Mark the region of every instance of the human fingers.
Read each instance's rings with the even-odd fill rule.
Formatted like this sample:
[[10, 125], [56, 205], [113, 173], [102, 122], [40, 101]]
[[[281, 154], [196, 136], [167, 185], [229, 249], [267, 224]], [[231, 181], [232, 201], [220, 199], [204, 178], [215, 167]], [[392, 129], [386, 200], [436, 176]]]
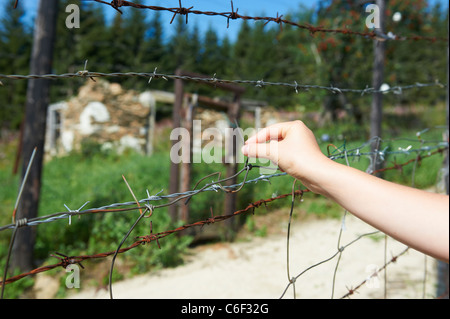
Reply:
[[261, 130], [256, 134], [248, 139], [245, 143], [246, 144], [259, 143], [264, 143], [271, 140], [279, 140], [284, 138], [286, 134], [288, 128], [290, 127], [291, 123], [278, 123], [270, 126]]
[[273, 140], [268, 143], [251, 143], [247, 144], [242, 147], [242, 153], [246, 156], [252, 158], [261, 158], [268, 159], [275, 163], [279, 162], [278, 161], [278, 147], [279, 143]]

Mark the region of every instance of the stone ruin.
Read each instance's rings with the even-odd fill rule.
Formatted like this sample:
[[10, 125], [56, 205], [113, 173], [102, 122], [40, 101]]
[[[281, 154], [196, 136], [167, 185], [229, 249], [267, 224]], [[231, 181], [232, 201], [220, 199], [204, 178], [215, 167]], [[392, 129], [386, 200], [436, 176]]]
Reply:
[[[67, 100], [50, 105], [48, 110], [45, 149], [46, 155], [50, 157], [68, 154], [73, 151], [79, 151], [83, 142], [88, 141], [96, 143], [104, 150], [113, 150], [120, 153], [127, 149], [131, 149], [140, 153], [152, 154], [155, 136], [161, 136], [165, 128], [172, 128], [171, 118], [160, 123], [156, 123], [157, 106], [164, 104], [171, 108], [175, 100], [174, 93], [152, 90], [141, 93], [133, 90], [124, 90], [119, 83], [110, 83], [102, 79], [96, 79], [96, 81], [88, 80], [79, 90], [77, 95]], [[258, 128], [276, 122], [278, 116], [276, 111], [267, 109], [265, 102], [249, 101], [243, 101], [242, 110], [247, 121], [254, 121], [254, 127]], [[203, 109], [201, 105], [197, 105], [198, 109], [195, 118], [202, 120], [202, 128], [215, 127], [222, 131], [230, 125], [226, 113]]]
[[93, 81], [89, 80], [80, 89], [77, 95], [66, 101], [50, 105], [48, 110], [46, 140], [46, 153], [52, 156], [66, 154], [80, 149], [82, 142], [87, 140], [94, 141], [106, 149], [114, 149], [120, 152], [130, 148], [139, 152], [147, 152], [151, 153], [153, 138], [150, 128], [154, 126], [154, 121], [156, 109], [156, 102], [173, 103], [173, 94], [159, 91], [149, 91], [142, 93], [131, 90], [125, 90], [118, 84], [100, 80]]

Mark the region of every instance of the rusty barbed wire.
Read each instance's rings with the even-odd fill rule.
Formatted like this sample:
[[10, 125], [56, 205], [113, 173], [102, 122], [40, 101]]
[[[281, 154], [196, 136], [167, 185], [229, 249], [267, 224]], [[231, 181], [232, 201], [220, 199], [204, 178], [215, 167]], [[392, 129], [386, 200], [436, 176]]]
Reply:
[[204, 11], [194, 10], [194, 6], [187, 8], [183, 6], [181, 0], [179, 0], [179, 7], [171, 8], [141, 4], [123, 0], [114, 0], [110, 2], [99, 0], [90, 0], [92, 1], [109, 6], [121, 13], [120, 7], [132, 7], [136, 9], [144, 9], [161, 12], [162, 11], [173, 13], [170, 23], [171, 25], [177, 15], [186, 16], [186, 25], [188, 21], [189, 14], [197, 15], [222, 17], [227, 19], [227, 29], [231, 20], [244, 20], [261, 21], [267, 24], [271, 22], [279, 25], [282, 30], [283, 24], [293, 26], [307, 31], [312, 35], [319, 33], [329, 33], [362, 37], [370, 39], [376, 39], [380, 41], [405, 41], [410, 40], [415, 41], [424, 40], [430, 42], [444, 41], [448, 43], [448, 39], [444, 37], [435, 37], [416, 35], [406, 36], [396, 35], [391, 32], [387, 34], [382, 33], [377, 30], [368, 32], [362, 31], [355, 31], [348, 28], [343, 29], [331, 28], [326, 28], [322, 26], [315, 26], [304, 23], [300, 23], [285, 19], [277, 13], [277, 17], [261, 17], [240, 15], [237, 8], [235, 11], [233, 1], [231, 1], [231, 11], [227, 12]]
[[386, 269], [389, 265], [396, 262], [398, 258], [407, 253], [410, 249], [410, 247], [406, 247], [405, 249], [398, 254], [394, 256], [386, 263], [381, 267], [374, 272], [367, 278], [364, 280], [359, 284], [353, 288], [349, 289], [348, 293], [341, 297], [340, 299], [343, 299], [348, 298], [355, 293], [359, 289], [368, 282], [369, 282], [371, 278], [375, 277], [381, 272]]
[[[178, 233], [190, 228], [197, 227], [201, 227], [219, 222], [221, 222], [239, 215], [251, 212], [253, 215], [257, 208], [278, 200], [293, 196], [294, 198], [298, 196], [302, 197], [306, 193], [311, 193], [306, 189], [304, 190], [299, 190], [267, 199], [258, 201], [250, 204], [245, 208], [237, 211], [229, 215], [213, 216], [205, 220], [181, 226], [172, 230], [164, 231], [159, 233], [153, 234], [151, 229], [151, 234], [136, 237], [136, 241], [129, 246], [112, 251], [90, 255], [70, 256], [57, 252], [51, 256], [60, 260], [58, 263], [44, 266], [32, 270], [28, 272], [11, 277], [4, 281], [0, 282], [3, 288], [7, 285], [29, 276], [48, 271], [61, 267], [66, 268], [70, 265], [77, 264], [84, 269], [82, 262], [88, 260], [106, 258], [127, 252], [137, 247], [155, 242], [160, 246], [159, 240], [172, 234]], [[360, 235], [355, 239], [345, 245], [340, 247], [336, 253], [330, 257], [315, 264], [309, 267], [296, 276], [291, 279], [288, 285], [280, 298], [282, 299], [290, 285], [292, 285], [304, 274], [308, 271], [318, 266], [335, 258], [338, 254], [343, 252], [347, 248], [365, 237], [378, 233], [378, 231]], [[379, 269], [379, 271], [383, 270], [391, 263], [406, 252], [405, 251]], [[363, 285], [367, 280], [349, 292], [353, 293]], [[140, 219], [144, 215], [140, 215]], [[342, 298], [348, 297], [346, 295]]]
[[[153, 228], [151, 223], [150, 234], [136, 237], [136, 241], [129, 246], [124, 248], [119, 247], [114, 251], [107, 252], [90, 255], [72, 256], [65, 255], [61, 253], [56, 253], [50, 256], [60, 259], [60, 263], [40, 267], [25, 273], [5, 279], [0, 283], [3, 290], [6, 285], [28, 276], [47, 271], [60, 267], [66, 267], [72, 264], [79, 264], [84, 268], [80, 263], [86, 260], [104, 258], [124, 253], [141, 245], [148, 244], [156, 242], [160, 248], [159, 240], [172, 234], [180, 232], [193, 227], [201, 227], [230, 219], [230, 218], [250, 212], [254, 213], [256, 209], [271, 202], [292, 196], [291, 217], [292, 213], [294, 199], [298, 196], [302, 198], [305, 193], [309, 193], [309, 190], [294, 190], [294, 187], [291, 193], [285, 194], [262, 200], [249, 204], [246, 208], [239, 210], [229, 215], [214, 216], [214, 215], [204, 220], [188, 224], [169, 230], [153, 234]], [[158, 206], [145, 205], [145, 210], [143, 213], [139, 201], [135, 200], [136, 207], [121, 209], [96, 209], [89, 211], [76, 211], [70, 212], [70, 216], [82, 213], [100, 213], [126, 211], [134, 211], [139, 210], [141, 213], [136, 223], [143, 217], [147, 211], [152, 211]], [[295, 284], [295, 281], [307, 271], [333, 259], [347, 247], [358, 241], [362, 238], [378, 232], [372, 232], [360, 236], [346, 245], [338, 248], [337, 252], [329, 258], [309, 267], [298, 275], [290, 279], [288, 285], [280, 298], [282, 298], [290, 286]], [[413, 161], [408, 161], [402, 164], [398, 164], [385, 168], [385, 170], [397, 170], [401, 167], [411, 164]], [[433, 152], [421, 157], [420, 160], [444, 152], [446, 148], [440, 148]], [[19, 226], [16, 225], [15, 230], [19, 227], [23, 227], [28, 225], [28, 221], [24, 220], [20, 220]], [[192, 196], [191, 192], [184, 194], [178, 194], [178, 198], [188, 198]], [[242, 185], [238, 184], [230, 187], [239, 187]], [[127, 235], [124, 239], [126, 238], [134, 227], [132, 227]], [[267, 178], [267, 176], [260, 176], [259, 179], [263, 178]], [[286, 174], [273, 174], [279, 176]], [[150, 200], [144, 199], [143, 202]]]
[[[392, 32], [385, 34], [376, 29], [370, 32], [364, 31], [355, 31], [348, 28], [341, 29], [335, 28], [326, 28], [322, 26], [314, 26], [307, 23], [300, 23], [285, 19], [277, 13], [277, 17], [261, 17], [240, 15], [238, 12], [239, 9], [234, 10], [234, 4], [231, 0], [231, 11], [227, 12], [204, 11], [194, 10], [194, 6], [188, 7], [183, 7], [181, 0], [179, 0], [179, 7], [171, 8], [159, 6], [145, 5], [123, 0], [113, 0], [109, 2], [101, 0], [86, 0], [109, 6], [122, 14], [121, 7], [132, 7], [136, 9], [145, 9], [160, 12], [167, 12], [174, 13], [170, 22], [171, 25], [177, 15], [186, 16], [186, 25], [188, 21], [189, 14], [213, 17], [222, 17], [227, 19], [227, 29], [231, 20], [263, 21], [266, 25], [271, 22], [278, 24], [282, 31], [283, 24], [290, 25], [309, 32], [313, 36], [317, 33], [330, 33], [351, 36], [357, 36], [380, 41], [418, 41], [423, 40], [431, 43], [440, 42], [448, 42], [448, 38], [444, 37], [431, 36], [413, 35], [405, 36], [401, 35], [397, 35]], [[18, 4], [18, 0], [15, 0], [14, 9]]]
[[[251, 212], [254, 213], [256, 209], [278, 200], [283, 199], [293, 195], [290, 193], [257, 201], [248, 205], [246, 208], [236, 211], [232, 214], [228, 215], [213, 216], [207, 219], [193, 223], [187, 224], [174, 229], [147, 235], [137, 236], [135, 242], [128, 246], [118, 250], [95, 254], [91, 255], [67, 256], [60, 253], [56, 253], [57, 256], [52, 255], [50, 256], [60, 259], [58, 263], [37, 268], [28, 272], [11, 277], [1, 282], [0, 283], [3, 287], [3, 282], [7, 285], [25, 277], [54, 269], [60, 267], [66, 267], [72, 264], [78, 264], [87, 260], [105, 258], [117, 254], [122, 254], [139, 246], [153, 242], [159, 242], [159, 240], [175, 233], [178, 233], [190, 228], [197, 227], [201, 227], [219, 222], [221, 222], [239, 215]], [[302, 191], [296, 191], [295, 194], [298, 195], [309, 192], [307, 189]]]

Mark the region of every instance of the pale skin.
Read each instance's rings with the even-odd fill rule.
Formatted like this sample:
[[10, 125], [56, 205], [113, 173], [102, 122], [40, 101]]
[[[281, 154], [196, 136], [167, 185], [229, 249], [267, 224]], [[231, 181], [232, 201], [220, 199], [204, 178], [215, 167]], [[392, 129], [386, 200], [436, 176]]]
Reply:
[[243, 154], [248, 157], [269, 159], [285, 172], [300, 181], [311, 191], [325, 196], [335, 201], [355, 216], [381, 231], [410, 247], [447, 263], [449, 259], [449, 196], [429, 192], [393, 183], [331, 160], [322, 153], [312, 131], [301, 121], [276, 124], [261, 130], [254, 136], [248, 139], [242, 149]]

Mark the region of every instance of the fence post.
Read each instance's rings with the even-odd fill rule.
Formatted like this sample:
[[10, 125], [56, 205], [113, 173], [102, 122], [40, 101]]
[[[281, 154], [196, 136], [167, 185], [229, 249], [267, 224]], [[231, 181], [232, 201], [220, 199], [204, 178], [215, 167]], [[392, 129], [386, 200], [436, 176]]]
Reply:
[[[184, 82], [180, 79], [175, 79], [175, 99], [172, 116], [173, 124], [174, 129], [181, 127], [181, 117], [182, 107], [184, 96]], [[179, 193], [179, 178], [180, 180], [179, 164], [172, 162], [170, 170], [170, 177], [169, 190], [170, 194]], [[168, 207], [169, 215], [171, 218], [172, 222], [176, 222], [178, 219], [178, 208], [179, 206], [175, 204]], [[176, 75], [179, 76], [182, 74], [181, 70], [176, 70]], [[173, 146], [180, 141], [172, 141], [172, 146]]]
[[[229, 149], [225, 151], [230, 153], [225, 156], [230, 157], [230, 161], [231, 162], [227, 163], [226, 174], [227, 177], [234, 176], [237, 172], [237, 142], [235, 134], [230, 134], [230, 140], [227, 144], [229, 145]], [[228, 111], [228, 116], [231, 123], [238, 123], [239, 119], [241, 102], [239, 93], [235, 93], [234, 101], [230, 105]], [[225, 215], [232, 215], [236, 210], [237, 193], [229, 193], [225, 195], [225, 203], [224, 205]], [[228, 239], [232, 239], [236, 230], [236, 223], [237, 221], [233, 219], [229, 219], [227, 222], [228, 226], [225, 234]], [[227, 186], [236, 184], [238, 179], [235, 177], [225, 183]]]
[[[377, 92], [373, 94], [370, 118], [370, 138], [381, 137], [382, 133], [383, 101], [383, 93]], [[379, 91], [383, 83], [385, 55], [385, 41], [376, 39], [374, 41], [374, 54], [373, 79], [373, 88]], [[385, 30], [385, 0], [376, 0], [376, 3], [379, 9], [379, 27], [378, 31], [383, 34]], [[376, 152], [372, 159], [371, 171], [374, 171], [380, 168], [378, 164], [378, 157]], [[372, 151], [377, 151], [380, 146], [378, 140], [374, 140], [371, 147]]]
[[[24, 187], [15, 220], [25, 218], [29, 219], [37, 216], [40, 193], [42, 168], [44, 153], [44, 149], [47, 113], [50, 91], [50, 80], [44, 79], [28, 81], [25, 116], [22, 140], [22, 179], [27, 168], [29, 159], [34, 149], [37, 148], [37, 152], [29, 173], [27, 182]], [[46, 74], [51, 73], [53, 50], [56, 28], [58, 1], [54, 0], [40, 1], [38, 12], [35, 24], [33, 44], [30, 66], [30, 73], [35, 74]], [[35, 236], [34, 227], [18, 228], [11, 261], [11, 269], [17, 268], [24, 272], [33, 269]]]
[[150, 111], [148, 119], [148, 129], [147, 133], [146, 150], [146, 155], [149, 156], [153, 155], [155, 127], [156, 119], [156, 110], [157, 104], [156, 106], [156, 101], [152, 99], [150, 102]]
[[[182, 110], [182, 126], [189, 132], [190, 140], [184, 141], [185, 145], [183, 148], [184, 150], [189, 149], [189, 154], [183, 154], [183, 161], [181, 165], [181, 171], [180, 192], [182, 193], [187, 192], [191, 190], [192, 167], [193, 159], [193, 126], [194, 110], [194, 106], [186, 97], [183, 99]], [[189, 219], [189, 205], [182, 204], [180, 208], [180, 216], [182, 221], [187, 223]]]

